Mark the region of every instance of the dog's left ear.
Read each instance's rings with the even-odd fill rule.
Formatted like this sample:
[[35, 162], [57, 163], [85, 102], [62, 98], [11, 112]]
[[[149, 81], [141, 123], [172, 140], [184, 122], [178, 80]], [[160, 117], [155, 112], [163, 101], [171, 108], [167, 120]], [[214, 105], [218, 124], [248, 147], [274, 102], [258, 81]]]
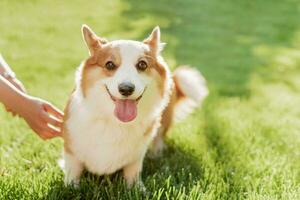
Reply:
[[165, 45], [165, 43], [161, 43], [160, 38], [160, 30], [159, 26], [156, 26], [153, 30], [151, 34], [150, 34], [148, 38], [146, 38], [143, 42], [148, 45], [149, 45], [151, 50], [157, 55], [162, 51]]
[[106, 40], [99, 37], [86, 25], [82, 25], [82, 32], [84, 40], [89, 50], [90, 54], [90, 55], [94, 55], [97, 50], [97, 49], [101, 48], [101, 46], [107, 42]]

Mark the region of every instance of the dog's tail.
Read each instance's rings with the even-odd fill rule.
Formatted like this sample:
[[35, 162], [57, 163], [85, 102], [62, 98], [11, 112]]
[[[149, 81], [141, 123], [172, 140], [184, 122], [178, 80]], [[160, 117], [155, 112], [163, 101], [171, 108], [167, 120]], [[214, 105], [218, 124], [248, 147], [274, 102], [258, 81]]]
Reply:
[[175, 123], [182, 120], [196, 108], [201, 105], [203, 101], [208, 94], [208, 90], [205, 79], [199, 71], [191, 67], [187, 66], [180, 66], [174, 71], [173, 76], [174, 83], [175, 85], [174, 90], [173, 101], [175, 101], [175, 105], [173, 113], [173, 118]]

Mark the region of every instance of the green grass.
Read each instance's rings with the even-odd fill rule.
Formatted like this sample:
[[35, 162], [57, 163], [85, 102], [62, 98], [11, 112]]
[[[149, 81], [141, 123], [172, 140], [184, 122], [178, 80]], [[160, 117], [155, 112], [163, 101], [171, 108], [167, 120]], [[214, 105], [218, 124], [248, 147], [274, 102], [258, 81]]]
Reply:
[[26, 86], [30, 94], [44, 98], [63, 108], [73, 86], [75, 69], [83, 58], [87, 57], [87, 51], [81, 37], [80, 28], [83, 23], [90, 25], [97, 33], [110, 39], [122, 38], [143, 39], [156, 24], [161, 25], [163, 41], [168, 42], [163, 54], [172, 68], [180, 64], [190, 64], [201, 70], [207, 79], [210, 90], [210, 94], [203, 107], [183, 122], [177, 125], [171, 130], [167, 141], [168, 149], [162, 158], [145, 160], [142, 178], [148, 191], [145, 195], [136, 188], [128, 190], [119, 174], [109, 177], [97, 177], [87, 173], [84, 175], [79, 189], [67, 188], [63, 186], [63, 175], [56, 162], [61, 156], [62, 142], [59, 138], [45, 142], [38, 138], [21, 119], [14, 118], [0, 109], [0, 199], [161, 199], [300, 199], [300, 19], [299, 0], [260, 0], [246, 1], [222, 0], [149, 1], [127, 0], [98, 1], [0, 0], [0, 50]]

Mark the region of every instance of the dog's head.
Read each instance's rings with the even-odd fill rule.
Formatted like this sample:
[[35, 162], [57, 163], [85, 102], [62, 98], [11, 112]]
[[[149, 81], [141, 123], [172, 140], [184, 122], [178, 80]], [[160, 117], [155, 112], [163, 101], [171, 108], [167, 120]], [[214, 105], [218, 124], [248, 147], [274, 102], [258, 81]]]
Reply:
[[[83, 37], [89, 50], [90, 56], [85, 62], [82, 70], [80, 82], [83, 96], [87, 98], [98, 98], [93, 101], [104, 101], [109, 99], [109, 104], [113, 104], [113, 112], [116, 118], [123, 122], [129, 122], [135, 119], [142, 104], [145, 107], [151, 107], [154, 102], [158, 100], [158, 98], [163, 99], [166, 92], [168, 71], [168, 67], [164, 63], [160, 55], [162, 48], [162, 44], [160, 41], [160, 29], [156, 26], [148, 38], [141, 42], [128, 40], [118, 40], [110, 42], [97, 36], [88, 26], [83, 25], [82, 29]], [[109, 107], [111, 105], [101, 105]]]

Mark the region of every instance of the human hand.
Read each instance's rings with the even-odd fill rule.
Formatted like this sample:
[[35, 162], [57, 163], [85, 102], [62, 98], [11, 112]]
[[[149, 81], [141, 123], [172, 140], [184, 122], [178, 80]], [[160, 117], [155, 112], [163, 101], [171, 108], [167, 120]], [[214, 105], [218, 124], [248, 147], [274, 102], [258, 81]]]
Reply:
[[49, 103], [41, 99], [29, 96], [25, 96], [24, 101], [20, 102], [18, 108], [14, 112], [24, 118], [24, 119], [31, 128], [34, 131], [44, 140], [53, 138], [54, 137], [61, 136], [63, 113], [58, 109]]

